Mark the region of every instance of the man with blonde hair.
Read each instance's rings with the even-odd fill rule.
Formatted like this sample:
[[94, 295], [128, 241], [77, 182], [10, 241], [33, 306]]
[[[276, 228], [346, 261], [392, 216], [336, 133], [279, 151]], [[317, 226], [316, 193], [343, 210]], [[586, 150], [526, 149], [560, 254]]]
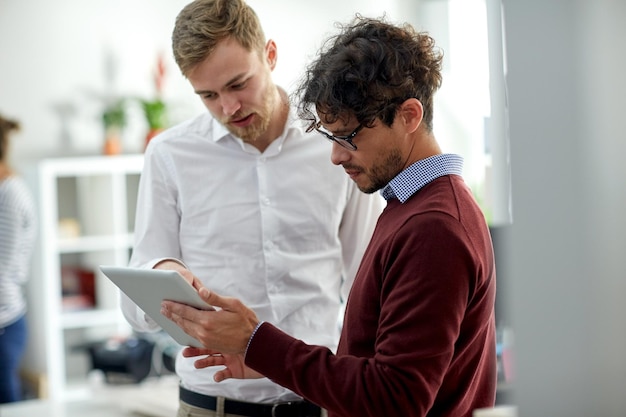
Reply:
[[[194, 275], [207, 286], [243, 300], [254, 308], [263, 319], [309, 342], [336, 349], [339, 334], [338, 317], [383, 204], [379, 198], [362, 194], [340, 169], [328, 163], [328, 149], [322, 135], [306, 134], [307, 126], [290, 107], [287, 93], [271, 80], [277, 60], [277, 46], [273, 40], [266, 40], [256, 13], [242, 0], [197, 0], [186, 6], [178, 15], [172, 37], [174, 56], [180, 69], [209, 111], [168, 130], [151, 140], [145, 154], [145, 166], [141, 177], [135, 229], [135, 244], [130, 264], [136, 267], [174, 269], [189, 277]], [[213, 379], [216, 369], [195, 369], [193, 359], [178, 355], [175, 370], [181, 379], [179, 416], [320, 416], [323, 410], [266, 378], [217, 384]], [[123, 297], [122, 306], [125, 316], [135, 329], [145, 331], [157, 328], [128, 298]]]

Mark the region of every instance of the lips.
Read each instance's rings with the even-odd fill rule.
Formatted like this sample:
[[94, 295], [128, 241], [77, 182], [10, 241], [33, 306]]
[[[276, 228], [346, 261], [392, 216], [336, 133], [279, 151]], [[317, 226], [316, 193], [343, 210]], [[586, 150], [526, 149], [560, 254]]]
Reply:
[[360, 173], [360, 171], [358, 170], [350, 170], [346, 169], [345, 171], [348, 176], [352, 179], [355, 179]]
[[249, 126], [252, 122], [255, 114], [251, 114], [243, 118], [235, 120], [231, 120], [230, 124], [231, 124], [237, 127], [241, 128]]

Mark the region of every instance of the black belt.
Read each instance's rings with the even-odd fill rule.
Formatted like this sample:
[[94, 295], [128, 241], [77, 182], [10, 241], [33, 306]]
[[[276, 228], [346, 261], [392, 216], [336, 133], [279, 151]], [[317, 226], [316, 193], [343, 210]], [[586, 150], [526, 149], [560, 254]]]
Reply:
[[[224, 399], [224, 413], [252, 417], [321, 417], [321, 409], [315, 405], [305, 401], [300, 401], [282, 402], [271, 404], [262, 404], [238, 401], [229, 399]], [[217, 397], [204, 395], [179, 387], [179, 397], [181, 401], [196, 407], [212, 410], [216, 410], [217, 406]]]

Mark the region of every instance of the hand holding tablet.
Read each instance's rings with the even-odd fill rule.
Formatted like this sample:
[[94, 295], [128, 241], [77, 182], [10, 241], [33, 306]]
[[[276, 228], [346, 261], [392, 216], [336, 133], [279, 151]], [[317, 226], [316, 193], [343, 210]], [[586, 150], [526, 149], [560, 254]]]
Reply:
[[213, 307], [204, 302], [195, 289], [176, 271], [171, 270], [122, 267], [101, 265], [100, 269], [116, 286], [134, 302], [167, 333], [182, 346], [204, 347], [199, 341], [187, 334], [173, 322], [160, 313], [162, 300], [170, 300], [185, 304], [201, 310], [212, 310]]

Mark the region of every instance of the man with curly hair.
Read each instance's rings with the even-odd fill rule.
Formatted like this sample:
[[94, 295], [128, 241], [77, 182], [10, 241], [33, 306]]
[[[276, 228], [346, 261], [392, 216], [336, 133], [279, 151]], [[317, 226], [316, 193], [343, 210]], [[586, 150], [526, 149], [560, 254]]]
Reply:
[[[328, 148], [321, 135], [306, 133], [307, 126], [290, 103], [286, 91], [272, 81], [272, 73], [277, 64], [278, 50], [276, 42], [265, 37], [259, 18], [251, 7], [242, 0], [195, 0], [185, 6], [177, 16], [172, 36], [172, 47], [176, 64], [208, 111], [168, 129], [151, 140], [147, 147], [139, 186], [134, 245], [129, 266], [145, 268], [173, 269], [186, 276], [195, 275], [207, 286], [229, 296], [236, 296], [252, 306], [260, 317], [309, 342], [336, 350], [342, 308], [383, 204], [380, 196], [363, 194], [341, 169], [328, 163]], [[195, 369], [193, 360], [178, 354], [175, 364], [176, 373], [180, 378], [178, 417], [211, 417], [254, 416], [275, 414], [305, 417], [320, 416], [323, 410], [268, 379], [234, 380], [219, 384], [212, 379], [216, 369]], [[158, 326], [127, 297], [122, 296], [122, 310], [129, 323], [138, 331], [158, 330]]]

